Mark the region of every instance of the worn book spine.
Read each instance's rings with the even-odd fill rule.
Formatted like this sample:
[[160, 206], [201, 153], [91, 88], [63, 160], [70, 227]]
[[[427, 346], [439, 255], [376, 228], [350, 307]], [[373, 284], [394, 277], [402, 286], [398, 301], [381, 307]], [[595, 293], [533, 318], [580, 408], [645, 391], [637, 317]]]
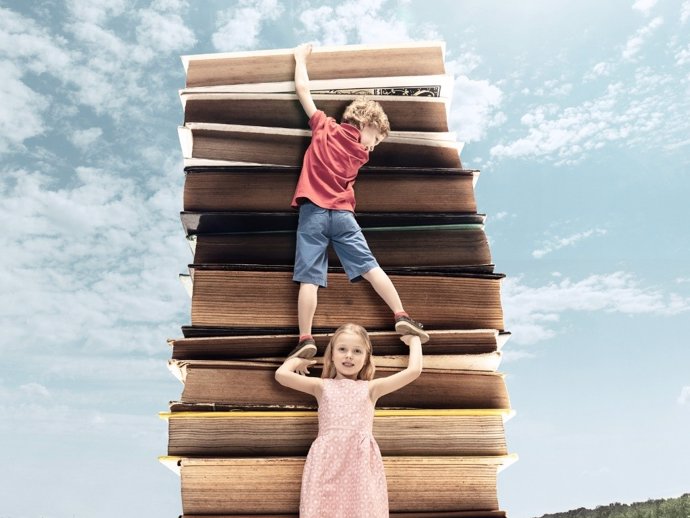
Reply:
[[[407, 267], [412, 264], [416, 268], [433, 267], [452, 267], [458, 270], [466, 269], [490, 274], [493, 270], [487, 237], [482, 228], [403, 227], [379, 229], [363, 229], [363, 234], [380, 267]], [[295, 255], [296, 232], [288, 231], [273, 232], [206, 234], [193, 236], [195, 249], [194, 264], [256, 264], [293, 266]], [[336, 253], [330, 248], [329, 255], [329, 266], [341, 266]]]
[[[318, 433], [318, 418], [316, 411], [245, 411], [225, 412], [193, 411], [162, 413], [160, 417], [167, 420], [169, 432], [168, 455], [226, 457], [277, 456], [305, 456]], [[486, 456], [507, 454], [503, 422], [509, 414], [508, 409], [470, 411], [462, 410], [436, 411], [432, 410], [378, 411], [374, 419], [373, 432], [383, 455], [456, 456]]]
[[[279, 364], [234, 361], [218, 362], [189, 361], [171, 361], [170, 367], [183, 380], [184, 388], [181, 397], [182, 403], [203, 403], [248, 408], [261, 407], [316, 408], [316, 401], [313, 396], [287, 388], [275, 382], [274, 373]], [[413, 408], [482, 409], [506, 409], [511, 407], [503, 376], [496, 372], [425, 369], [418, 379], [399, 390], [382, 397], [377, 403], [378, 407]], [[399, 371], [399, 367], [378, 367], [375, 377], [387, 376]], [[314, 376], [320, 376], [320, 368], [316, 366], [310, 370]]]
[[[197, 269], [193, 271], [192, 324], [202, 326], [249, 327], [262, 328], [295, 326], [297, 321], [296, 304], [299, 286], [292, 281], [292, 273], [284, 271]], [[504, 329], [500, 295], [500, 276], [450, 276], [389, 274], [408, 312], [430, 329]], [[337, 328], [344, 322], [357, 322], [370, 330], [390, 330], [393, 325], [392, 315], [368, 282], [350, 283], [344, 274], [334, 273], [328, 275], [328, 288], [320, 290], [318, 307], [314, 319], [314, 328]]]
[[[310, 142], [310, 132], [296, 129], [268, 128], [263, 127], [198, 123], [191, 123], [177, 129], [184, 158], [191, 158], [293, 166], [301, 165], [304, 154]], [[420, 132], [425, 138], [413, 138], [390, 136], [378, 145], [375, 152], [370, 154], [368, 164], [372, 166], [405, 167], [453, 168], [462, 168], [460, 154], [463, 144], [452, 139], [450, 135], [443, 135], [442, 139], [428, 138], [434, 134]]]
[[[235, 94], [207, 93], [205, 94], [182, 94], [181, 98], [184, 108], [185, 123], [196, 122], [271, 127], [308, 129], [308, 119], [295, 94]], [[386, 96], [376, 95], [366, 97], [380, 104], [387, 116], [391, 127], [396, 131], [413, 131], [448, 132], [447, 111], [447, 100], [433, 97], [398, 96]], [[339, 122], [346, 107], [357, 98], [357, 94], [343, 95], [311, 94], [317, 107]]]
[[[190, 514], [254, 513], [275, 514], [297, 512], [304, 461], [303, 457], [241, 458], [185, 458], [178, 461], [181, 478], [183, 511]], [[513, 460], [509, 457], [400, 457], [384, 456], [383, 461], [387, 479], [390, 511], [405, 512], [461, 510], [489, 510], [498, 509], [496, 490], [496, 476], [499, 469]]]
[[[225, 360], [229, 359], [283, 356], [293, 348], [298, 338], [297, 334], [267, 333], [269, 334], [239, 334], [223, 336], [192, 336], [168, 340], [169, 344], [172, 348], [172, 358], [178, 360], [192, 359], [207, 360]], [[461, 354], [472, 355], [493, 353], [501, 350], [504, 344], [509, 339], [510, 333], [500, 333], [496, 330], [485, 329], [473, 330], [429, 330], [430, 341], [424, 345], [424, 354]], [[399, 335], [393, 331], [369, 332], [375, 355], [393, 355], [406, 354], [408, 349], [400, 340]], [[331, 335], [323, 333], [314, 333], [317, 349], [317, 355], [323, 355]], [[194, 334], [194, 330], [186, 326], [185, 334]]]
[[[408, 168], [381, 172], [362, 170], [358, 176], [355, 188], [357, 203], [356, 212], [454, 213], [475, 214], [477, 210], [473, 183], [477, 175], [471, 171], [464, 172], [450, 171], [430, 171]], [[283, 169], [235, 167], [224, 169], [220, 168], [186, 172], [183, 203], [185, 211], [288, 211], [299, 175], [299, 169], [287, 167]], [[410, 191], [414, 192], [414, 203], [410, 203]]]
[[[309, 72], [310, 80], [375, 77], [385, 77], [445, 74], [445, 66], [443, 61], [445, 46], [444, 42], [416, 42], [394, 46], [362, 45], [357, 46], [315, 47], [309, 58]], [[275, 50], [209, 54], [182, 56], [182, 61], [186, 74], [186, 87], [194, 87], [291, 81], [294, 77], [294, 49]]]

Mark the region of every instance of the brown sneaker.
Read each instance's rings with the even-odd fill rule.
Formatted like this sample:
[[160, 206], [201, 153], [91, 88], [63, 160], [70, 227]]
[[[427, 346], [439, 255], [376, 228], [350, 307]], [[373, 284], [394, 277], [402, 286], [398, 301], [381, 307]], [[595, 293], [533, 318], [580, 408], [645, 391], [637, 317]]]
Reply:
[[317, 347], [313, 338], [306, 338], [298, 343], [298, 345], [292, 350], [288, 356], [288, 358], [296, 357], [305, 358], [305, 359], [314, 357], [317, 351]]
[[419, 336], [422, 344], [428, 342], [430, 337], [423, 329], [423, 325], [407, 316], [396, 316], [395, 323], [395, 330], [401, 335], [414, 335]]

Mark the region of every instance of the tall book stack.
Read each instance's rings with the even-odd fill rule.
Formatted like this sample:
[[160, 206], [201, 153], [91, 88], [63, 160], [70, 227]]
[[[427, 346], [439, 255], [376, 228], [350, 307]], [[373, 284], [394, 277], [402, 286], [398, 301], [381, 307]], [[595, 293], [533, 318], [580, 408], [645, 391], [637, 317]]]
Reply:
[[[310, 396], [282, 387], [274, 379], [274, 372], [297, 341], [297, 285], [291, 280], [298, 215], [289, 206], [310, 137], [307, 119], [294, 92], [292, 49], [284, 50], [185, 56], [186, 88], [181, 93], [185, 124], [178, 129], [185, 163], [183, 227], [195, 256], [186, 278], [191, 298], [191, 324], [182, 328], [184, 337], [172, 340], [171, 369], [184, 384], [181, 396], [162, 416], [169, 424], [168, 455], [160, 459], [180, 474], [183, 516], [297, 516], [302, 470], [308, 450], [317, 433], [316, 401]], [[461, 167], [461, 144], [447, 128], [452, 78], [445, 73], [443, 43], [429, 42], [389, 46], [348, 46], [315, 48], [307, 63], [315, 105], [338, 120], [347, 104], [362, 93], [382, 104], [393, 131], [371, 154], [356, 183], [357, 218], [376, 258], [393, 281], [409, 314], [424, 324], [432, 339], [424, 347], [424, 372], [415, 382], [379, 400], [373, 431], [383, 453], [392, 517], [501, 517], [496, 490], [497, 473], [516, 459], [507, 452], [503, 422], [512, 414], [503, 375], [497, 372], [502, 348], [509, 335], [504, 329], [500, 292], [501, 274], [495, 274], [483, 225], [486, 216], [477, 213], [474, 188], [479, 172]], [[407, 349], [394, 331], [391, 312], [367, 282], [349, 283], [335, 255], [331, 255], [328, 288], [320, 290], [314, 330], [320, 357], [334, 329], [346, 322], [360, 323], [371, 332], [377, 376], [387, 376], [405, 367]]]

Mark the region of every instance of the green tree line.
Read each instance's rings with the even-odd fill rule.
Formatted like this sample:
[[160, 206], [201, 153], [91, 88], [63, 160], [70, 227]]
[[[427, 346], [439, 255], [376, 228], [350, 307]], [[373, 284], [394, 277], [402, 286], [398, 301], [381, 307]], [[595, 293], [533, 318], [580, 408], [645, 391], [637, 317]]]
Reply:
[[629, 504], [615, 503], [603, 506], [599, 506], [594, 509], [580, 508], [560, 513], [546, 514], [539, 518], [690, 518], [690, 492], [677, 498], [651, 500]]

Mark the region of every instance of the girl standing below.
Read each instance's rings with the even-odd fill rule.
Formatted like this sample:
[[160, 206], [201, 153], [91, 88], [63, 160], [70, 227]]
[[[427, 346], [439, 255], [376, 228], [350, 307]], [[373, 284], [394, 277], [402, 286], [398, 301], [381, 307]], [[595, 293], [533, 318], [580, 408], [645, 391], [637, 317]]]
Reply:
[[300, 504], [300, 518], [388, 518], [388, 498], [386, 481], [381, 453], [372, 433], [375, 404], [380, 397], [399, 389], [415, 380], [422, 373], [422, 350], [419, 336], [405, 335], [400, 338], [409, 348], [408, 366], [400, 372], [384, 378], [373, 379], [375, 367], [372, 362], [372, 347], [367, 331], [361, 326], [350, 323], [337, 328], [325, 351], [322, 378], [307, 377], [308, 369], [317, 361], [298, 357], [290, 357], [276, 370], [275, 378], [281, 385], [314, 395], [318, 403], [319, 432], [309, 451], [303, 473]]

